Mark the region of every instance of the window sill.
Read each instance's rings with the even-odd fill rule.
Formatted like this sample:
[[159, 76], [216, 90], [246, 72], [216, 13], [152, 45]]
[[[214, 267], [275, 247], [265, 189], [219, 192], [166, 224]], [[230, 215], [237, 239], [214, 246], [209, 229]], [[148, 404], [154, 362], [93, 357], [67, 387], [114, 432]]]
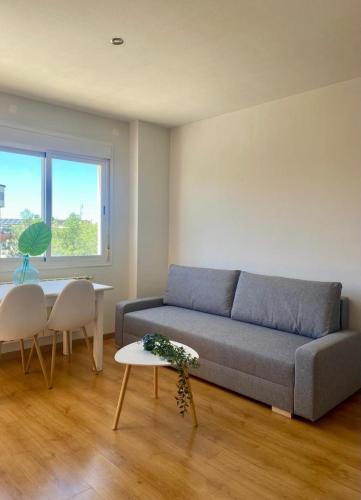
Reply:
[[[60, 269], [79, 268], [112, 267], [112, 260], [107, 260], [103, 257], [53, 257], [45, 262], [40, 258], [31, 258], [30, 261], [39, 271], [43, 272]], [[21, 266], [22, 260], [19, 258], [11, 258], [7, 259], [0, 259], [0, 274], [12, 272], [18, 267]]]

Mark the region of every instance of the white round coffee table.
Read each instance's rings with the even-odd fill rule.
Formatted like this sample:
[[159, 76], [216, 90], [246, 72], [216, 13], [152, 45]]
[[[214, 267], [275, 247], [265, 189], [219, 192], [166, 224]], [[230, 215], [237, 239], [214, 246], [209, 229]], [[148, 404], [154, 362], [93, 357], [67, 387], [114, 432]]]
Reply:
[[[120, 392], [115, 416], [113, 426], [113, 430], [117, 429], [120, 415], [122, 408], [130, 372], [132, 366], [153, 366], [154, 370], [154, 397], [158, 399], [158, 368], [163, 366], [164, 367], [171, 366], [171, 363], [153, 354], [149, 351], [144, 350], [142, 342], [135, 342], [118, 350], [115, 355], [115, 361], [125, 365], [125, 372], [123, 378]], [[190, 404], [192, 413], [194, 427], [198, 425], [194, 402], [189, 376], [188, 378], [188, 388], [190, 396]], [[171, 342], [176, 346], [182, 346], [188, 354], [199, 359], [198, 353], [193, 349], [183, 344], [173, 341]]]

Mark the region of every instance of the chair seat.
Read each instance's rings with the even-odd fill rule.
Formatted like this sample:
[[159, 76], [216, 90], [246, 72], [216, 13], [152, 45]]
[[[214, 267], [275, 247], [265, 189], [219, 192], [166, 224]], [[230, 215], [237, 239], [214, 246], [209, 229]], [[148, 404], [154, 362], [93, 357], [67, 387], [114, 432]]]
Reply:
[[295, 352], [297, 348], [313, 340], [305, 337], [233, 320], [228, 318], [172, 306], [164, 306], [128, 313], [124, 316], [124, 333], [140, 338], [147, 333], [160, 333], [168, 336], [173, 340], [187, 344], [196, 350], [202, 358], [284, 386], [294, 386], [295, 358]]

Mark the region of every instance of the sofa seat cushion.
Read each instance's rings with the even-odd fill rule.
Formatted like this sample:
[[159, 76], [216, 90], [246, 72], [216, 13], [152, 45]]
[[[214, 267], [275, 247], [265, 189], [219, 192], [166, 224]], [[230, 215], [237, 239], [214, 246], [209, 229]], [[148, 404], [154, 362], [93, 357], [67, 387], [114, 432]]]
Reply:
[[124, 333], [140, 338], [147, 333], [160, 333], [168, 336], [173, 340], [182, 342], [197, 350], [201, 358], [286, 386], [293, 386], [294, 382], [295, 350], [300, 346], [312, 341], [308, 338], [237, 321], [231, 319], [200, 312], [172, 306], [165, 306], [128, 313], [124, 316]]
[[340, 301], [342, 285], [337, 282], [326, 282], [310, 281], [272, 276], [266, 276], [242, 272], [237, 287], [231, 315], [233, 319], [277, 329], [296, 334], [317, 338], [336, 331], [340, 329]]
[[164, 298], [164, 303], [170, 305], [177, 306], [223, 316], [230, 316], [235, 292], [240, 272], [240, 271], [199, 268], [175, 265], [171, 265], [169, 270], [167, 286]]

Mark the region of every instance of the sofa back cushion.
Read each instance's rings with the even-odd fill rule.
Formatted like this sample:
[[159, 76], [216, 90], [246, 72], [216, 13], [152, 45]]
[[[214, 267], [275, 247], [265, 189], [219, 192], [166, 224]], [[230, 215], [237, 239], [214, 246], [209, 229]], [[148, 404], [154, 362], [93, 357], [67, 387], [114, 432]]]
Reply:
[[237, 287], [231, 317], [236, 320], [252, 323], [314, 338], [320, 337], [340, 329], [340, 309], [341, 283], [309, 281], [271, 276], [265, 276], [242, 272]]
[[240, 272], [236, 271], [189, 267], [175, 265], [171, 265], [169, 270], [167, 287], [164, 298], [164, 303], [166, 304], [200, 311], [223, 316], [230, 316], [232, 306], [235, 292]]

